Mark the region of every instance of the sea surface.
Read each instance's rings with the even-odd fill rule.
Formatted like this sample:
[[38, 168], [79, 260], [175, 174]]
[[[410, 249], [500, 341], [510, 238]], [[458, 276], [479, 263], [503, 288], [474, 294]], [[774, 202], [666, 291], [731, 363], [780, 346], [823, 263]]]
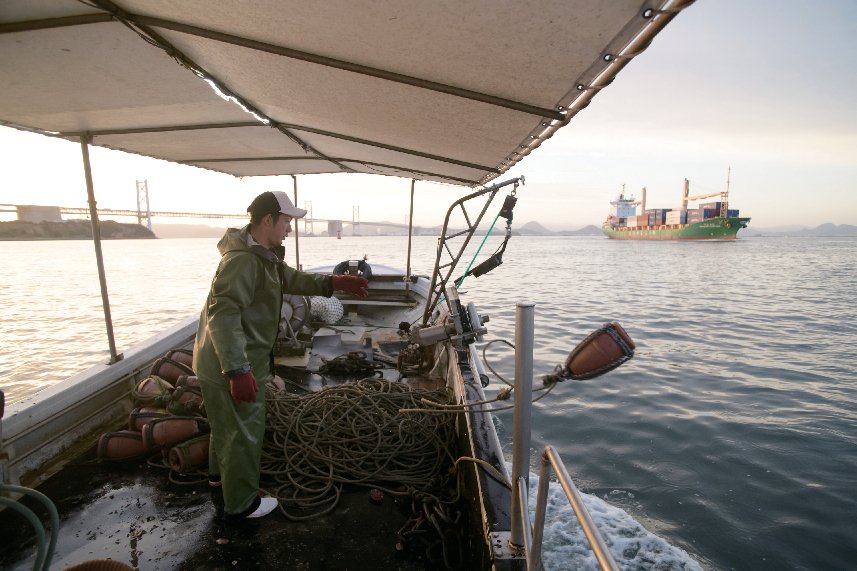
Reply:
[[[857, 566], [857, 238], [775, 238], [689, 242], [613, 241], [598, 237], [516, 237], [509, 243], [503, 265], [484, 277], [464, 281], [463, 296], [490, 317], [488, 338], [514, 340], [515, 302], [522, 300], [536, 302], [535, 375], [549, 373], [588, 332], [617, 319], [637, 343], [636, 356], [621, 368], [595, 380], [563, 383], [533, 407], [532, 486], [536, 484], [540, 449], [551, 443], [558, 451], [626, 569], [842, 570]], [[84, 241], [5, 242], [0, 245], [0, 386], [11, 403], [107, 359], [108, 351], [92, 243]], [[106, 242], [103, 247], [117, 346], [122, 351], [201, 309], [219, 257], [212, 239]], [[304, 267], [323, 266], [368, 255], [367, 262], [405, 268], [407, 237], [301, 238], [300, 255]], [[560, 490], [553, 484], [543, 558], [549, 570], [596, 568]], [[434, 262], [437, 238], [417, 237], [413, 246], [413, 273], [429, 274]], [[498, 342], [487, 349], [488, 363], [510, 380], [514, 371], [513, 352]], [[510, 458], [512, 412], [495, 415], [500, 438]], [[486, 393], [492, 397], [502, 384], [494, 378]], [[499, 241], [491, 237], [482, 254], [492, 253]], [[287, 261], [294, 261], [294, 241], [289, 238]]]

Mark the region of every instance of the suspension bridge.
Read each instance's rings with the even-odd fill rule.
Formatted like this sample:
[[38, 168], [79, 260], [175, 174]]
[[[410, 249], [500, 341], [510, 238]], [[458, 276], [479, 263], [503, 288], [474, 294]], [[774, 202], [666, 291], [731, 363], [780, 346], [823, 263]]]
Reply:
[[[350, 221], [346, 220], [313, 217], [311, 211], [311, 202], [304, 202], [308, 212], [307, 216], [297, 222], [298, 228], [302, 222], [305, 229], [303, 235], [312, 236], [326, 232], [329, 236], [343, 231], [343, 226], [351, 225], [351, 235], [361, 235], [361, 226], [383, 228], [407, 233], [409, 224], [383, 221], [367, 221], [359, 219], [359, 207], [354, 207], [355, 218]], [[140, 225], [147, 225], [151, 231], [151, 218], [217, 219], [249, 219], [249, 214], [201, 213], [97, 208], [98, 217], [135, 217]], [[43, 220], [60, 221], [69, 216], [90, 216], [89, 208], [74, 207], [1, 204], [0, 212], [15, 213], [20, 221], [39, 222]], [[413, 226], [414, 235], [437, 233], [436, 229]], [[323, 228], [316, 231], [315, 224], [320, 224]]]

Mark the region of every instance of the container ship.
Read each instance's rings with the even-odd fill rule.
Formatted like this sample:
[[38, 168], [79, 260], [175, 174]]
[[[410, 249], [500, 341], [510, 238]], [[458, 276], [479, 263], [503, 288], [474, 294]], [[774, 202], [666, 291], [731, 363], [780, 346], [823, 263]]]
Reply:
[[[703, 240], [708, 239], [729, 240], [736, 239], [737, 231], [742, 228], [746, 228], [751, 218], [739, 216], [739, 210], [728, 209], [729, 176], [726, 191], [690, 196], [690, 185], [688, 178], [684, 180], [681, 209], [646, 209], [646, 188], [642, 190], [641, 200], [634, 200], [633, 196], [626, 198], [624, 190], [617, 199], [611, 202], [611, 211], [602, 227], [603, 233], [610, 238], [642, 240]], [[716, 196], [720, 196], [720, 201], [701, 204], [696, 209], [687, 209], [688, 202]], [[641, 206], [642, 214], [637, 216], [637, 206]]]

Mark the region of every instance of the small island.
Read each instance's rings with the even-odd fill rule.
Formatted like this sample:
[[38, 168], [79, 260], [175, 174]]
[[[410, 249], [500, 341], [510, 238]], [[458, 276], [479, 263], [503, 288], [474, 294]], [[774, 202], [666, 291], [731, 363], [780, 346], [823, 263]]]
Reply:
[[[92, 240], [92, 229], [90, 220], [41, 221], [37, 222], [22, 221], [0, 222], [0, 241], [72, 240]], [[109, 220], [99, 221], [101, 238], [105, 240], [132, 239], [155, 239], [157, 238], [147, 227], [134, 223], [121, 223]]]

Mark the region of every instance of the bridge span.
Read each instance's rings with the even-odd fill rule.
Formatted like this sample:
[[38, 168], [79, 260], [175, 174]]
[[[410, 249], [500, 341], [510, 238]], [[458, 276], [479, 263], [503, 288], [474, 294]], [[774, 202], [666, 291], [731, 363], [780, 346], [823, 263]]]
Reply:
[[[141, 225], [147, 220], [151, 230], [151, 218], [157, 217], [168, 218], [209, 219], [250, 219], [248, 214], [174, 212], [97, 208], [98, 216], [119, 217], [135, 217]], [[63, 215], [75, 215], [90, 216], [89, 208], [74, 207], [23, 205], [1, 204], [0, 212], [16, 213], [19, 221], [39, 222], [43, 220], [56, 221], [61, 221]], [[305, 223], [305, 235], [307, 225], [311, 226], [315, 223], [327, 224], [329, 234], [334, 234], [337, 230], [341, 231], [343, 225], [351, 224], [358, 235], [361, 225], [400, 229], [407, 231], [407, 224], [389, 222], [355, 221], [327, 219], [308, 216], [300, 221]], [[414, 235], [420, 235], [423, 231], [422, 227], [413, 226]]]

